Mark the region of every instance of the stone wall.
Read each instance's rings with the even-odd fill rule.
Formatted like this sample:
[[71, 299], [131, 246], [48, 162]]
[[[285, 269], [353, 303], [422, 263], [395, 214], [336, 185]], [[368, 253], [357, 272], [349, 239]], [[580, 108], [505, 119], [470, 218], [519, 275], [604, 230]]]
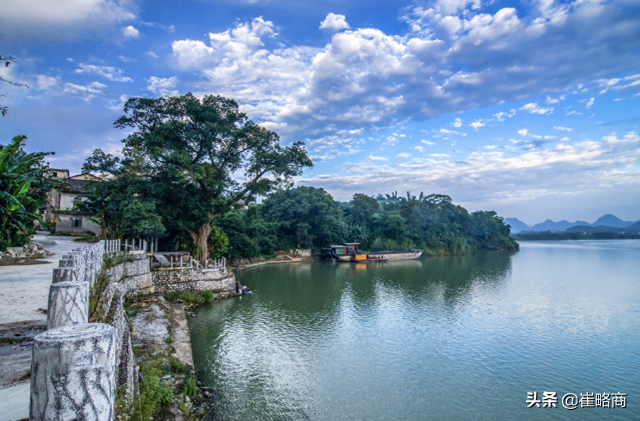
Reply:
[[235, 278], [234, 274], [226, 269], [199, 269], [184, 267], [182, 268], [161, 268], [157, 269], [152, 272], [153, 282], [154, 288], [159, 292], [190, 291], [197, 291], [210, 290], [218, 293], [231, 292], [235, 291]]
[[199, 290], [211, 290], [217, 293], [232, 293], [235, 289], [235, 276], [224, 267], [201, 269], [185, 267], [177, 268], [161, 268], [151, 272], [149, 259], [143, 250], [124, 251], [120, 241], [103, 241], [63, 256], [53, 274], [49, 300], [47, 331], [34, 337], [31, 391], [31, 420], [67, 419], [88, 420], [112, 420], [116, 391], [120, 391], [125, 399], [132, 402], [136, 392], [137, 372], [132, 347], [132, 326], [125, 313], [124, 303], [126, 296], [141, 293]]

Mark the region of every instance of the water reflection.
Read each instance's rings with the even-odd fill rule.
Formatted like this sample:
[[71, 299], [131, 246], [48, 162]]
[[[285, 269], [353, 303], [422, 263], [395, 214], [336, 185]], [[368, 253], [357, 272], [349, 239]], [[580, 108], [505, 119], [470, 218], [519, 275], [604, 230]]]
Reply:
[[[526, 391], [544, 388], [579, 393], [586, 387], [605, 389], [613, 385], [628, 393], [638, 390], [640, 334], [633, 329], [640, 321], [640, 288], [636, 279], [640, 265], [630, 252], [625, 264], [613, 266], [601, 262], [619, 262], [625, 251], [614, 254], [595, 248], [590, 252], [532, 246], [515, 255], [491, 252], [468, 256], [424, 257], [420, 260], [367, 264], [319, 262], [264, 266], [239, 272], [239, 279], [256, 293], [238, 299], [226, 300], [198, 309], [191, 324], [194, 355], [200, 379], [215, 388], [221, 400], [215, 416], [220, 420], [431, 419], [554, 419], [568, 415], [559, 411], [551, 414], [523, 410]], [[606, 290], [599, 280], [605, 275], [614, 278], [620, 291]], [[620, 367], [619, 358], [632, 359], [631, 367]], [[611, 384], [594, 380], [609, 377]], [[576, 284], [583, 288], [576, 294]]]

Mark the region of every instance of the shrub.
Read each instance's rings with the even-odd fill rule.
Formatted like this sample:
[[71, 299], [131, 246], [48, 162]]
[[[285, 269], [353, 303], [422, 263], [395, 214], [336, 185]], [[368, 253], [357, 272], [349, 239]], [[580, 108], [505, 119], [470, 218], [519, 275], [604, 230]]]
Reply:
[[196, 382], [195, 376], [193, 375], [189, 375], [186, 379], [184, 385], [184, 393], [191, 398], [198, 392], [198, 388]]
[[205, 301], [207, 302], [212, 302], [215, 296], [213, 292], [208, 290], [204, 291], [203, 290], [201, 294]]
[[160, 410], [162, 406], [171, 403], [173, 396], [173, 390], [170, 382], [166, 381], [160, 380], [161, 371], [157, 367], [149, 366], [142, 366], [142, 377], [143, 379], [140, 383], [140, 388], [139, 405], [135, 405], [132, 419], [146, 421], [151, 420]]

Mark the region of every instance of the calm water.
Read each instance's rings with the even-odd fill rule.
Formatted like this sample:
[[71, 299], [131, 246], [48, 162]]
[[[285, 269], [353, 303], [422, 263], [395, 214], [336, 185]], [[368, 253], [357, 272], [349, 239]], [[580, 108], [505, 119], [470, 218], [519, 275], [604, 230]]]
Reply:
[[[426, 257], [419, 260], [366, 265], [321, 262], [266, 266], [239, 271], [238, 279], [256, 292], [252, 295], [215, 303], [197, 310], [191, 323], [195, 362], [201, 379], [215, 390], [220, 402], [216, 417], [221, 420], [542, 420], [640, 419], [640, 240], [522, 243], [518, 254], [492, 252], [460, 257]], [[526, 408], [527, 391], [555, 391], [560, 399], [567, 393], [628, 393], [626, 409], [579, 408], [572, 412], [563, 408]]]

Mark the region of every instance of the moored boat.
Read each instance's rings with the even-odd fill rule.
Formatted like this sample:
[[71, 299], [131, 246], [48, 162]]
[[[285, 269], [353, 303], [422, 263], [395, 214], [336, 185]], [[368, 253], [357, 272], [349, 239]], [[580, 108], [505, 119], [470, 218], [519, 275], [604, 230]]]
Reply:
[[423, 250], [413, 249], [402, 251], [382, 251], [366, 253], [359, 252], [359, 243], [345, 243], [342, 245], [333, 245], [327, 248], [323, 249], [323, 256], [340, 262], [355, 262], [359, 263], [372, 262], [383, 262], [389, 260], [406, 260], [417, 259], [423, 254]]
[[368, 253], [369, 256], [375, 258], [379, 257], [384, 259], [391, 260], [408, 260], [420, 258], [423, 253], [423, 250], [417, 249], [410, 249], [412, 250], [398, 251], [386, 251], [372, 252]]

